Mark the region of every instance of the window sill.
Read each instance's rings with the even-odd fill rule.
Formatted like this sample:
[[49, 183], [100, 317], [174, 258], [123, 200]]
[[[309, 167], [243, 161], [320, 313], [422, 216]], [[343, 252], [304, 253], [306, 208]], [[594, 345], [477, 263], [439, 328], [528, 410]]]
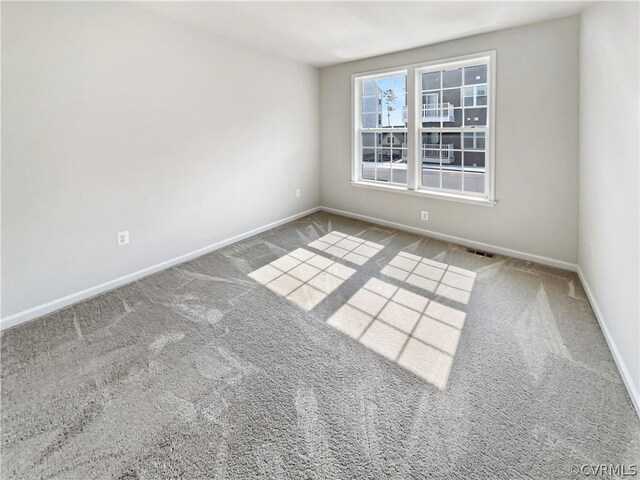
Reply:
[[392, 192], [409, 195], [457, 202], [488, 207], [494, 207], [497, 202], [491, 200], [450, 193], [421, 190], [410, 190], [403, 186], [387, 185], [382, 185], [364, 182], [356, 182], [350, 181], [351, 185], [355, 187], [369, 189]]

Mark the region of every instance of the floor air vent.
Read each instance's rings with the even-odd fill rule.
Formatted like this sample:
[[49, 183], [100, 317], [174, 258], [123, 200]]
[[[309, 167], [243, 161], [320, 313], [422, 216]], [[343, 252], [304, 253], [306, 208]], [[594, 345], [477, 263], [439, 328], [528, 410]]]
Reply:
[[482, 251], [469, 248], [468, 248], [465, 250], [469, 253], [485, 257], [489, 258], [493, 258], [495, 254], [491, 253]]

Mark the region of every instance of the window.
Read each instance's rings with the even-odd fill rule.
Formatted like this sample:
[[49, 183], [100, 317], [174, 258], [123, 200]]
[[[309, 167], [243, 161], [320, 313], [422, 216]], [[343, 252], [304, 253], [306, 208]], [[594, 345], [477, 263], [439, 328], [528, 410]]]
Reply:
[[359, 169], [360, 178], [367, 181], [407, 185], [407, 105], [406, 74], [402, 72], [364, 79], [361, 83], [361, 118], [359, 124], [359, 136], [362, 147], [361, 152], [361, 163]]
[[409, 66], [391, 71], [354, 75], [354, 142], [352, 180], [354, 184], [386, 187], [396, 190], [455, 199], [467, 199], [483, 203], [493, 203], [493, 119], [495, 51], [481, 54], [432, 63]]

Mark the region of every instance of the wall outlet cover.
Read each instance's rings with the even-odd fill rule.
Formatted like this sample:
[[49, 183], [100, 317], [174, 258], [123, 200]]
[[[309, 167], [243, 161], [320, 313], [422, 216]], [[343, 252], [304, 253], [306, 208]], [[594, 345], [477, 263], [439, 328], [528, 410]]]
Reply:
[[122, 232], [118, 232], [117, 235], [117, 244], [119, 247], [122, 246], [129, 244], [129, 233], [128, 231], [124, 231]]

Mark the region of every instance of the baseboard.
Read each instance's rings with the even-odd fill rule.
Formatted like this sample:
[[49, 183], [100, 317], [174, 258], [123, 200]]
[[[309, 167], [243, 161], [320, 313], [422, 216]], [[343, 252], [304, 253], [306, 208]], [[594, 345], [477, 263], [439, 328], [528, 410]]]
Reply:
[[320, 210], [339, 215], [389, 227], [408, 232], [426, 236], [439, 240], [456, 244], [493, 253], [525, 260], [571, 271], [577, 271], [577, 265], [566, 261], [560, 260], [510, 249], [455, 236], [406, 225], [373, 217], [327, 207], [321, 206]]
[[604, 336], [615, 362], [632, 402], [638, 416], [640, 417], [640, 395], [633, 382], [624, 360], [618, 350], [615, 342], [608, 329], [604, 320], [604, 316], [588, 283], [580, 266], [578, 264], [577, 271], [579, 277]]
[[640, 396], [633, 383], [629, 372], [604, 321], [604, 317], [580, 267], [572, 263], [492, 245], [467, 239], [355, 213], [322, 206], [313, 208], [262, 226], [193, 251], [81, 291], [14, 314], [0, 320], [0, 330], [4, 330], [48, 314], [163, 270], [205, 254], [316, 212], [320, 210], [339, 215], [426, 236], [433, 238], [495, 253], [577, 272], [630, 397], [637, 414], [640, 416]]
[[0, 331], [12, 327], [45, 315], [147, 276], [154, 273], [224, 247], [233, 243], [247, 238], [321, 210], [332, 213], [426, 236], [433, 238], [499, 254], [518, 258], [568, 270], [576, 271], [576, 265], [562, 261], [474, 241], [462, 238], [381, 219], [358, 214], [351, 212], [321, 206], [310, 209], [291, 216], [262, 226], [182, 255], [86, 289], [46, 303], [11, 315], [0, 320]]
[[330, 213], [360, 220], [422, 235], [437, 239], [520, 259], [577, 272], [613, 357], [636, 412], [640, 417], [640, 396], [633, 383], [629, 372], [606, 325], [601, 311], [579, 265], [564, 261], [518, 251], [437, 232], [432, 231], [355, 213], [322, 206], [320, 210]]
[[86, 289], [46, 303], [11, 315], [0, 320], [0, 330], [4, 330], [59, 310], [79, 302], [140, 279], [154, 273], [219, 249], [236, 242], [250, 237], [316, 212], [321, 208], [316, 207], [262, 226], [193, 251], [134, 272]]

